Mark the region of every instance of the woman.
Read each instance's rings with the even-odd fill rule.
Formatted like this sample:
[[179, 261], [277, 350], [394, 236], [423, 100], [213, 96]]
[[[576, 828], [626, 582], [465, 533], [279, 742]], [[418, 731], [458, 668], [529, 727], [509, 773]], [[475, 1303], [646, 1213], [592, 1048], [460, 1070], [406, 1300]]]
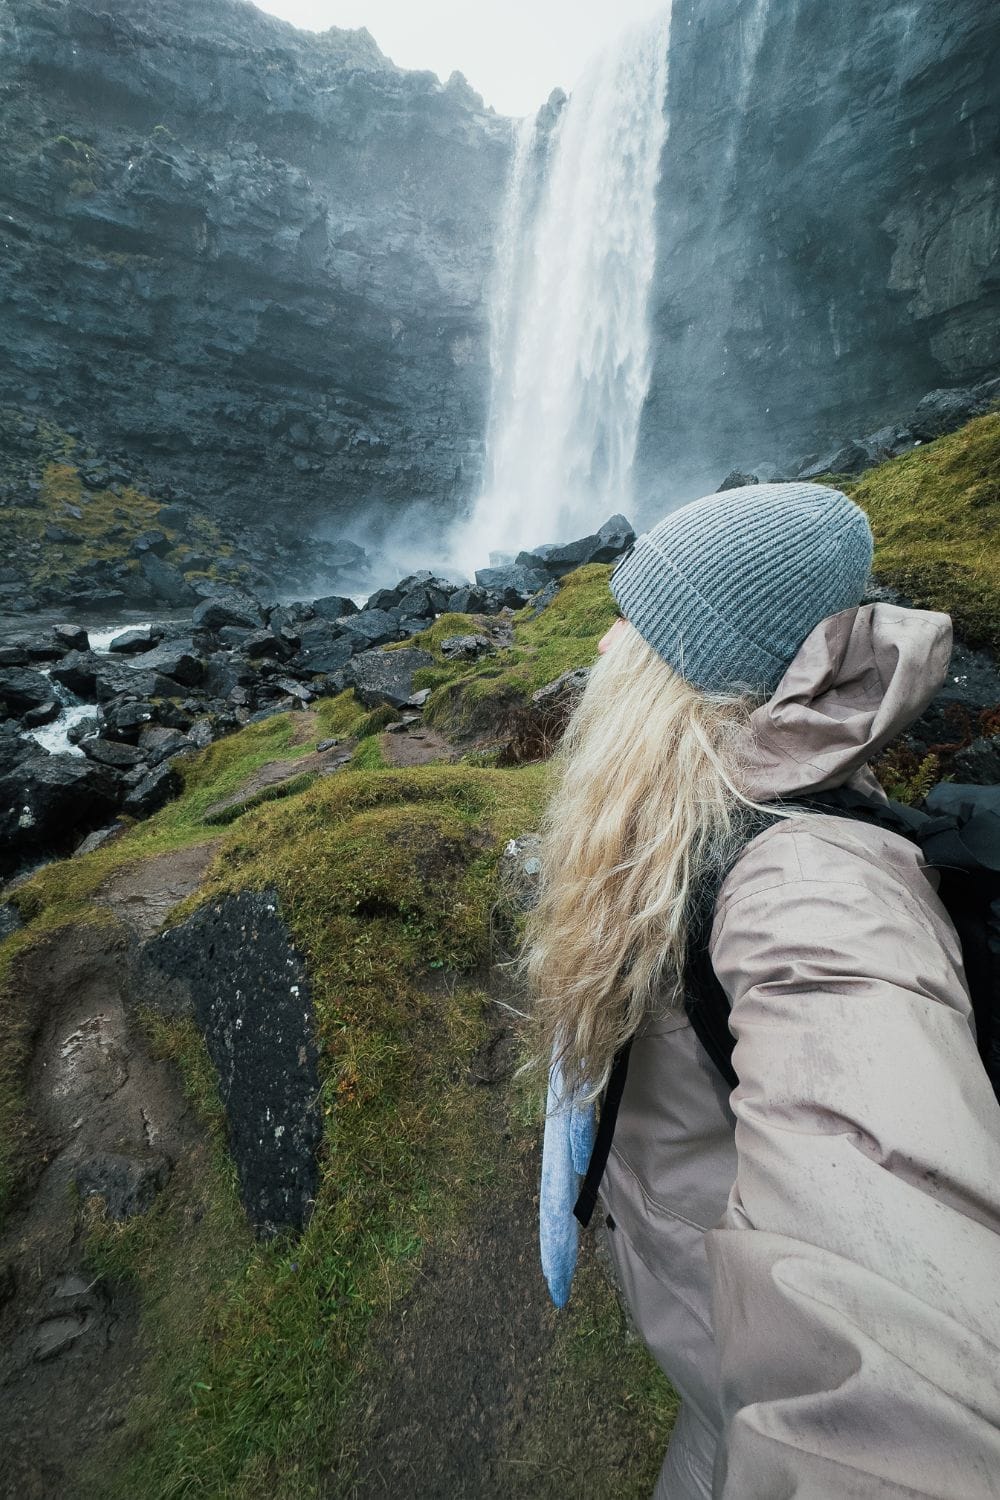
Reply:
[[[537, 1000], [538, 1058], [555, 1057], [582, 1105], [604, 1087], [616, 1049], [633, 1037], [628, 1073], [601, 1193], [608, 1248], [640, 1333], [683, 1399], [656, 1492], [657, 1500], [815, 1500], [915, 1496], [962, 1500], [1000, 1496], [1000, 1113], [977, 1053], [958, 941], [915, 844], [865, 823], [772, 805], [843, 784], [877, 793], [867, 762], [921, 713], [945, 677], [952, 639], [948, 616], [861, 601], [872, 557], [871, 533], [861, 509], [831, 487], [779, 483], [723, 492], [678, 509], [637, 542], [610, 579], [622, 617], [608, 633], [560, 752], [559, 782], [543, 831], [543, 888], [528, 937], [527, 965]], [[732, 1094], [700, 1047], [684, 1013], [681, 979], [698, 891], [718, 889], [708, 953], [730, 1003], [738, 1085]], [[753, 807], [780, 814], [749, 840]], [[546, 1132], [548, 1210], [558, 1159]]]

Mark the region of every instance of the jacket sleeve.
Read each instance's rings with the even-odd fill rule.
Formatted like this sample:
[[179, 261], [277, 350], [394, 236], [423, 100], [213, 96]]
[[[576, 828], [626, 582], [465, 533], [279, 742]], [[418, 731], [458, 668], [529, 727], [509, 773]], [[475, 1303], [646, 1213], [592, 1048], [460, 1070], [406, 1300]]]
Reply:
[[1000, 1497], [1000, 1113], [977, 1054], [954, 932], [928, 883], [926, 904], [869, 861], [834, 860], [829, 879], [804, 878], [824, 862], [804, 842], [817, 834], [781, 832], [785, 855], [758, 880], [743, 880], [716, 912], [712, 960], [733, 1007], [737, 1173], [723, 1222], [706, 1236], [726, 1431], [714, 1493], [726, 1500], [842, 1500], [911, 1496], [972, 1500]]

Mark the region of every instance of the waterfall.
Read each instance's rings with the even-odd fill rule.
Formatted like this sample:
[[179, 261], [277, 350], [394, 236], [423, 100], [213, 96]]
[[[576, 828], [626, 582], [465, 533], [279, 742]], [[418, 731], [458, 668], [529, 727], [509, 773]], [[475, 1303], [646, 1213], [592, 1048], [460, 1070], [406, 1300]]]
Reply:
[[452, 543], [453, 555], [466, 567], [484, 564], [487, 550], [508, 550], [585, 535], [614, 512], [629, 509], [632, 465], [650, 371], [647, 301], [655, 260], [655, 208], [660, 159], [666, 135], [665, 101], [670, 10], [632, 29], [590, 65], [562, 111], [543, 152], [535, 121], [525, 121], [518, 133], [498, 254], [491, 321], [493, 382], [484, 489]]

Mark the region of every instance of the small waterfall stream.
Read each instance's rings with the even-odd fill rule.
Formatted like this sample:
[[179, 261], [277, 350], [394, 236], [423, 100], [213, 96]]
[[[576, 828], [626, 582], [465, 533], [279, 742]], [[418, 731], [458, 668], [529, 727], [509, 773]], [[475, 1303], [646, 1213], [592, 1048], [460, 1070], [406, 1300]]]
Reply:
[[[452, 538], [453, 556], [466, 568], [483, 564], [487, 550], [509, 550], [584, 535], [616, 511], [628, 510], [632, 464], [650, 370], [647, 300], [655, 261], [655, 196], [667, 126], [665, 107], [670, 14], [667, 10], [631, 30], [590, 65], [562, 112], [545, 152], [536, 151], [537, 122], [524, 121], [517, 138], [498, 256], [491, 327], [493, 384], [485, 485], [471, 516]], [[533, 171], [545, 171], [541, 183], [533, 182]]]

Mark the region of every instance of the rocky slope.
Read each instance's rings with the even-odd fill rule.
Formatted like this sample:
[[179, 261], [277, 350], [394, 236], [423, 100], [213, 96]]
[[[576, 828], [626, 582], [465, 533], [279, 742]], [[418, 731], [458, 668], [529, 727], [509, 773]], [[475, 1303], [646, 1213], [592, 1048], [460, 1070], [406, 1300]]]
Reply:
[[110, 8], [87, 0], [0, 0], [0, 140], [6, 164], [0, 188], [5, 249], [0, 284], [6, 310], [0, 401], [26, 401], [64, 427], [81, 425], [101, 450], [124, 450], [162, 486], [195, 490], [217, 512], [245, 523], [282, 514], [292, 537], [369, 503], [428, 498], [447, 509], [475, 485], [486, 398], [485, 285], [510, 133], [456, 74], [443, 88], [432, 75], [395, 69], [364, 30], [308, 36], [238, 0], [202, 5], [194, 0], [124, 0]]

